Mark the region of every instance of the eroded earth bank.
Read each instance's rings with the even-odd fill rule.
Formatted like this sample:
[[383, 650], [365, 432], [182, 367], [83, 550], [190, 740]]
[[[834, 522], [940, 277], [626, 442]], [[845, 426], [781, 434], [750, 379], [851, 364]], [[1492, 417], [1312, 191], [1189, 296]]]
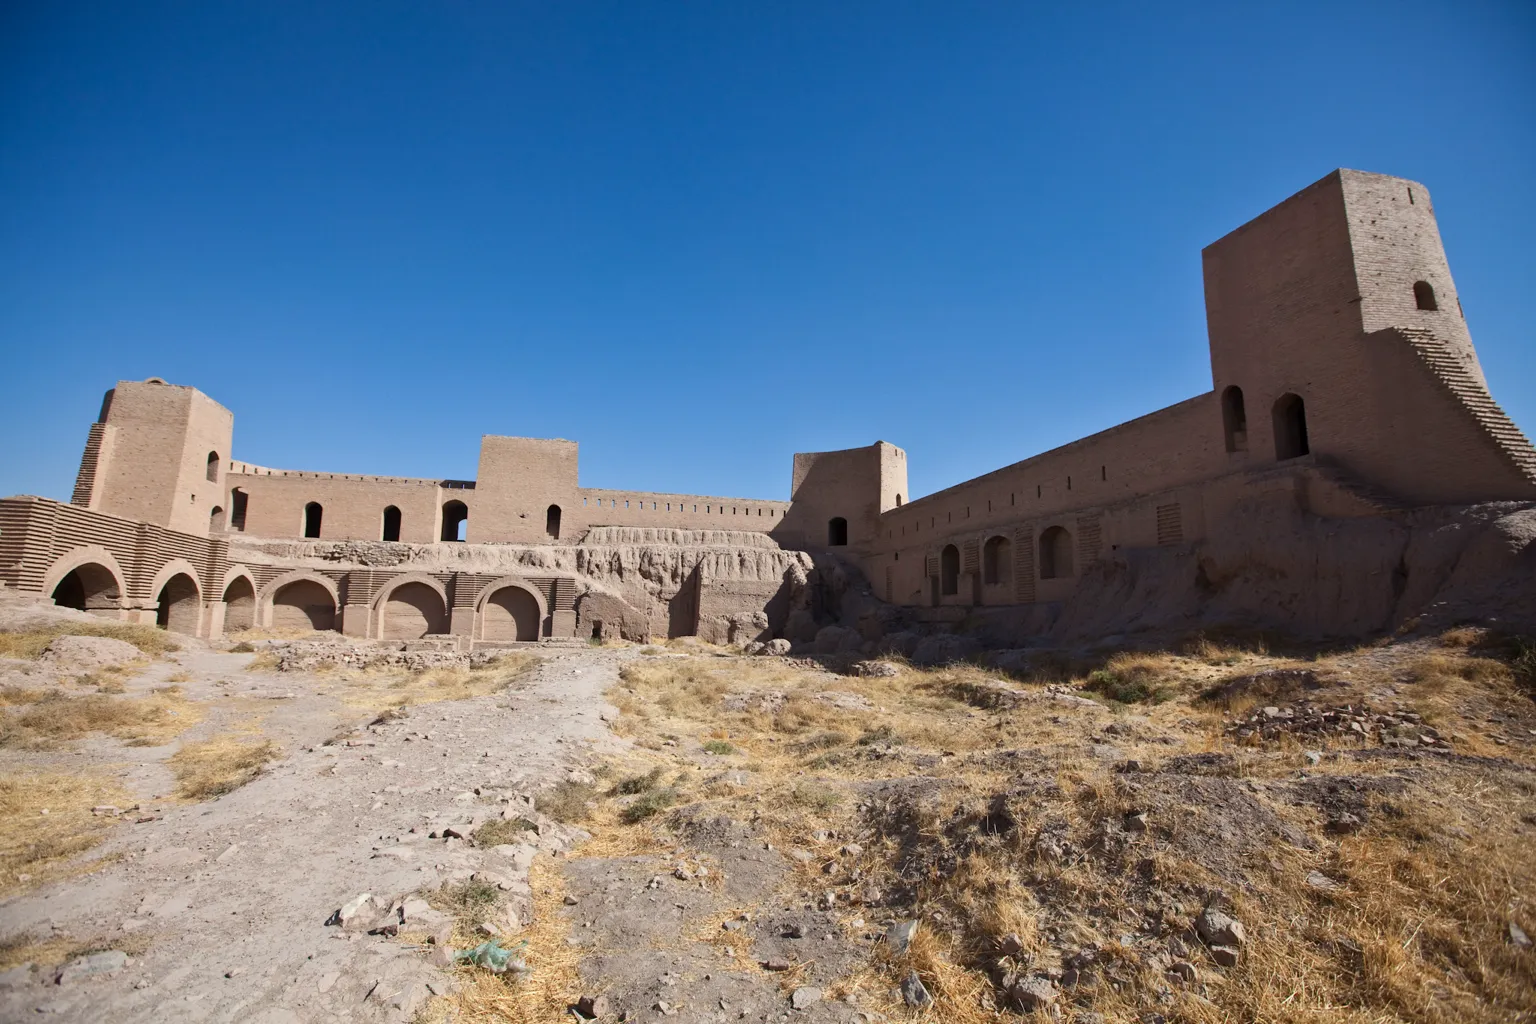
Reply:
[[533, 646], [485, 658], [329, 637], [251, 633], [210, 644], [6, 598], [0, 608], [0, 821], [0, 1017], [95, 1021], [548, 1021], [577, 1018], [696, 1021], [1062, 1020], [1067, 1021], [1512, 1021], [1536, 1016], [1536, 707], [1536, 645], [1484, 627], [1409, 629], [1357, 645], [1326, 647], [1253, 632], [1138, 636], [1136, 648], [1033, 648], [994, 668], [967, 661], [926, 667], [832, 652], [796, 658], [686, 641]]

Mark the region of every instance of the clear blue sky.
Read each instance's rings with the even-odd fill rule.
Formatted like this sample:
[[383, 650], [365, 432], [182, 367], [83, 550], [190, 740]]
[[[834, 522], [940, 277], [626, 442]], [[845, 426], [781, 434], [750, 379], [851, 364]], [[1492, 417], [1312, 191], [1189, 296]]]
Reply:
[[1527, 0], [1281, 4], [761, 3], [102, 3], [8, 0], [0, 13], [0, 492], [68, 497], [88, 424], [114, 380], [154, 375], [199, 387], [236, 413], [235, 457], [286, 468], [472, 478], [483, 432], [579, 439], [583, 485], [787, 498], [791, 453], [889, 441], [907, 448], [917, 496], [1209, 389], [1199, 249], [1339, 165], [1417, 178], [1431, 189], [1465, 311], [1496, 397], [1529, 433], [1536, 432], [1536, 5]]

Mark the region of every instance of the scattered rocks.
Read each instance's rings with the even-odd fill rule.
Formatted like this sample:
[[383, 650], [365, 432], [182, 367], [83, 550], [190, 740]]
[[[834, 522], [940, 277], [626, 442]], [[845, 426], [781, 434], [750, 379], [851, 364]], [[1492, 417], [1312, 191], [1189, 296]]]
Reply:
[[1031, 974], [1011, 979], [1006, 986], [1008, 997], [1013, 1006], [1022, 1012], [1029, 1013], [1049, 1007], [1057, 1000], [1059, 992], [1054, 982], [1048, 977], [1038, 974]]
[[881, 660], [862, 660], [851, 663], [846, 673], [852, 676], [863, 677], [887, 678], [898, 676], [901, 672], [901, 667], [893, 662]]
[[333, 913], [326, 923], [328, 925], [337, 925], [345, 927], [348, 923], [358, 919], [359, 915], [370, 909], [372, 905], [372, 894], [364, 893], [353, 898]]
[[124, 951], [109, 951], [94, 953], [76, 958], [59, 971], [55, 982], [60, 985], [66, 985], [92, 977], [107, 975], [122, 969], [129, 963], [129, 957]]
[[1209, 946], [1218, 946], [1241, 947], [1247, 938], [1242, 923], [1213, 906], [1207, 906], [1195, 920], [1195, 929], [1200, 938]]
[[1236, 947], [1221, 945], [1216, 945], [1209, 947], [1213, 960], [1220, 966], [1226, 968], [1236, 967], [1239, 959], [1239, 951]]
[[1507, 927], [1507, 936], [1510, 943], [1518, 948], [1527, 949], [1532, 948], [1532, 940], [1516, 921], [1510, 920]]
[[807, 986], [803, 986], [795, 989], [790, 998], [790, 1004], [793, 1009], [800, 1010], [806, 1009], [822, 1000], [823, 994], [821, 989]]
[[918, 1009], [929, 1008], [933, 1003], [933, 998], [915, 970], [909, 970], [900, 985], [900, 990], [903, 1000], [907, 1006]]
[[891, 953], [898, 956], [906, 954], [918, 927], [918, 920], [897, 921], [888, 927], [886, 934], [886, 942]]
[[[1289, 706], [1266, 706], [1227, 727], [1236, 739], [1256, 742], [1275, 741], [1283, 735], [1353, 737], [1363, 742], [1375, 741], [1384, 746], [1445, 752], [1450, 749], [1450, 742], [1435, 729], [1425, 724], [1420, 715], [1401, 707], [1388, 711], [1374, 710], [1364, 704], [1328, 706], [1301, 701]], [[1310, 764], [1317, 764], [1321, 759], [1320, 753], [1306, 755]]]
[[614, 1013], [612, 1002], [606, 995], [583, 995], [576, 1003], [573, 1008], [578, 1015], [587, 1019], [607, 1018]]

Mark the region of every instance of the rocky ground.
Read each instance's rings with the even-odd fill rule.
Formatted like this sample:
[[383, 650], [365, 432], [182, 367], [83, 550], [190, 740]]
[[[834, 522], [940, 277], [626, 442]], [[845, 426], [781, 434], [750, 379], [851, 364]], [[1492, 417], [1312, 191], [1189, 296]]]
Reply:
[[[1069, 1021], [1503, 1021], [1535, 1019], [1536, 733], [1531, 647], [1479, 628], [1336, 649], [1293, 649], [1257, 638], [1171, 638], [1135, 651], [1039, 651], [999, 668], [744, 653], [697, 643], [543, 650], [473, 667], [408, 658], [349, 645], [328, 664], [314, 642], [251, 638], [249, 653], [187, 640], [177, 652], [127, 654], [116, 670], [46, 636], [0, 666], [7, 718], [0, 735], [2, 848], [0, 1015], [51, 1013], [69, 1020], [417, 1020], [837, 1021], [1017, 1019], [1022, 1013]], [[160, 709], [126, 724], [98, 709], [83, 735], [59, 727], [45, 690]]]

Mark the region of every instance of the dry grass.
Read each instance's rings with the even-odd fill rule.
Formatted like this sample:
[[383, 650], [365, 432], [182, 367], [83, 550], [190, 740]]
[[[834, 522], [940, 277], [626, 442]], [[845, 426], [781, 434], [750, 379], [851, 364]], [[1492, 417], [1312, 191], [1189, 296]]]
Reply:
[[102, 842], [112, 829], [115, 818], [92, 816], [91, 807], [110, 804], [124, 809], [134, 802], [131, 794], [113, 779], [76, 774], [38, 773], [0, 777], [0, 897], [75, 873], [74, 858]]
[[533, 891], [533, 923], [516, 937], [520, 954], [531, 969], [531, 976], [520, 982], [510, 982], [487, 971], [471, 967], [459, 967], [455, 973], [460, 987], [451, 997], [434, 999], [416, 1018], [417, 1024], [541, 1024], [566, 1018], [566, 1009], [582, 995], [578, 968], [583, 952], [567, 942], [570, 932], [563, 901], [566, 892], [562, 875], [542, 857], [535, 859], [528, 878]]
[[153, 657], [180, 650], [179, 646], [169, 633], [154, 626], [108, 622], [77, 621], [67, 622], [60, 621], [24, 631], [14, 632], [0, 632], [0, 656], [34, 660], [40, 657], [48, 644], [58, 637], [66, 635], [104, 637], [120, 640], [131, 644], [147, 655]]
[[201, 720], [201, 710], [196, 704], [186, 699], [178, 685], [152, 690], [148, 695], [131, 697], [97, 694], [75, 697], [61, 690], [47, 690], [42, 698], [6, 715], [0, 727], [0, 746], [27, 749], [47, 749], [99, 732], [138, 746], [151, 746], [163, 744]]
[[[450, 666], [417, 671], [394, 669], [367, 669], [342, 672], [339, 677], [344, 686], [342, 698], [347, 705], [374, 711], [453, 700], [467, 699], [499, 691], [514, 682], [543, 659], [534, 654], [514, 652], [502, 656], [488, 665], [477, 668]], [[252, 664], [253, 669], [265, 655], [259, 655]]]
[[[945, 782], [937, 802], [865, 839], [862, 885], [916, 884], [917, 898], [904, 912], [945, 926], [921, 929], [911, 951], [897, 961], [879, 951], [865, 968], [829, 986], [830, 995], [860, 991], [861, 1006], [903, 1015], [888, 994], [908, 968], [917, 970], [937, 1000], [928, 1018], [963, 1023], [1019, 1018], [989, 1006], [995, 993], [987, 973], [1002, 935], [1017, 934], [1025, 950], [1020, 962], [1050, 967], [1064, 951], [1093, 946], [1118, 985], [1102, 985], [1080, 1003], [1115, 1021], [1137, 1021], [1150, 1007], [1183, 1024], [1306, 1020], [1330, 1024], [1517, 1020], [1536, 1015], [1536, 962], [1503, 940], [1509, 920], [1536, 927], [1536, 847], [1520, 832], [1536, 791], [1475, 767], [1436, 761], [1362, 833], [1341, 841], [1322, 835], [1317, 811], [1266, 796], [1262, 813], [1313, 834], [1314, 851], [1263, 843], [1247, 862], [1235, 909], [1251, 936], [1238, 968], [1221, 971], [1198, 946], [1190, 952], [1202, 975], [1202, 995], [1170, 985], [1146, 945], [1119, 945], [1120, 934], [1142, 932], [1149, 913], [1163, 913], [1164, 935], [1182, 933], [1199, 906], [1188, 894], [1235, 888], [1208, 868], [1204, 850], [1178, 844], [1184, 821], [1206, 813], [1197, 805], [1157, 819], [1158, 834], [1140, 833], [1122, 858], [1081, 855], [1097, 832], [1133, 805], [1113, 764], [1087, 753], [1113, 715], [1040, 706], [984, 711], [966, 701], [993, 674], [967, 665], [882, 679], [846, 679], [711, 654], [693, 659], [651, 659], [629, 666], [610, 696], [649, 762], [592, 805], [587, 827], [595, 836], [576, 856], [620, 856], [677, 844], [661, 816], [636, 820], [625, 793], [674, 792], [678, 804], [709, 797], [754, 822], [777, 847], [810, 846], [816, 828], [857, 835], [870, 822], [853, 810], [852, 787], [862, 781], [938, 775]], [[1157, 762], [1177, 753], [1229, 752], [1239, 777], [1292, 781], [1302, 744], [1293, 739], [1263, 748], [1237, 748], [1222, 730], [1226, 719], [1199, 695], [1222, 677], [1272, 668], [1310, 668], [1332, 683], [1326, 690], [1265, 695], [1266, 703], [1297, 698], [1347, 702], [1387, 683], [1424, 715], [1462, 716], [1516, 697], [1518, 644], [1481, 634], [1443, 641], [1439, 653], [1381, 661], [1390, 645], [1314, 653], [1266, 637], [1198, 637], [1169, 652], [1123, 652], [1095, 666], [1045, 660], [1031, 678], [1078, 680], [1135, 705], [1141, 724], [1111, 740], [1124, 756]], [[750, 773], [744, 783], [665, 780], [700, 756], [683, 737], [728, 738]], [[1061, 823], [1080, 852], [1070, 864], [1040, 859], [1031, 840], [1049, 820]], [[1011, 803], [1007, 834], [986, 834], [991, 797], [1018, 787], [1022, 777], [1049, 794]], [[732, 690], [782, 690], [788, 699], [774, 711], [726, 712], [720, 699]], [[1183, 901], [1180, 910], [1150, 907], [1138, 861]], [[826, 883], [812, 866], [792, 865], [780, 899]], [[839, 710], [815, 698], [822, 689], [859, 693], [879, 710]], [[1011, 749], [1039, 758], [1032, 774], [986, 753]], [[1366, 774], [1398, 770], [1393, 762], [1350, 761], [1335, 770]], [[1312, 890], [1302, 880], [1315, 869], [1345, 885], [1332, 894]], [[1063, 994], [1064, 1020], [1073, 1019], [1073, 998]]]
[[41, 968], [55, 967], [81, 956], [103, 951], [118, 950], [138, 958], [148, 951], [154, 937], [144, 931], [132, 934], [101, 936], [84, 940], [69, 936], [59, 936], [38, 941], [25, 934], [16, 934], [0, 940], [0, 971], [29, 962]]
[[260, 775], [266, 764], [280, 755], [281, 750], [275, 743], [250, 738], [250, 733], [224, 733], [205, 741], [186, 743], [168, 761], [177, 781], [177, 794], [181, 799], [200, 800], [213, 798], [234, 791]]

